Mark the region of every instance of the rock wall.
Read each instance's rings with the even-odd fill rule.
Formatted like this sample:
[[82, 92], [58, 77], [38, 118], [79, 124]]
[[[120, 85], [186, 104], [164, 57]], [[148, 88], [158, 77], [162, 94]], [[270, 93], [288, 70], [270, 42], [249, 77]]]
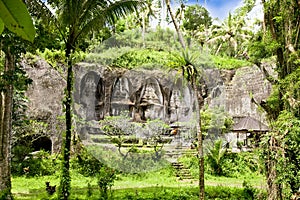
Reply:
[[48, 124], [47, 131], [48, 129], [47, 136], [51, 139], [52, 143], [52, 151], [56, 152], [59, 151], [60, 147], [62, 131], [64, 130], [64, 122], [58, 118], [63, 116], [62, 107], [62, 103], [64, 91], [66, 84], [64, 77], [50, 66], [47, 62], [41, 59], [36, 60], [38, 61], [31, 62], [23, 61], [22, 65], [24, 69], [28, 75], [33, 81], [25, 95], [29, 98], [27, 114], [29, 118], [34, 119], [40, 122], [44, 122]]
[[[242, 117], [249, 116], [266, 123], [266, 118], [265, 113], [261, 110], [250, 100], [252, 96], [255, 100], [255, 101], [259, 103], [267, 99], [270, 94], [272, 89], [272, 85], [265, 79], [263, 73], [261, 73], [260, 69], [255, 66], [250, 67], [246, 67], [240, 68], [236, 70], [206, 70], [206, 84], [208, 85], [209, 95], [206, 99], [206, 103], [211, 107], [224, 107], [226, 112], [227, 112], [233, 117]], [[272, 71], [271, 67], [270, 65], [269, 70]]]
[[87, 121], [104, 119], [104, 116], [119, 115], [123, 112], [128, 112], [134, 121], [145, 121], [149, 119], [161, 119], [168, 123], [172, 123], [176, 121], [186, 121], [191, 120], [195, 105], [194, 97], [190, 86], [183, 81], [181, 77], [175, 75], [178, 73], [174, 71], [165, 72], [157, 70], [129, 70], [131, 71], [117, 69], [113, 70], [93, 64], [80, 63], [76, 68], [76, 76], [74, 98], [75, 96], [75, 108], [76, 114]]
[[[177, 121], [187, 121], [193, 118], [193, 112], [195, 108], [194, 96], [190, 87], [180, 79], [181, 75], [174, 71], [165, 72], [157, 70], [143, 70], [129, 71], [122, 69], [113, 69], [100, 66], [96, 64], [84, 63], [80, 63], [75, 66], [74, 105], [74, 110], [77, 115], [89, 121], [96, 121], [108, 115], [119, 115], [122, 111], [127, 110], [134, 121], [142, 121], [159, 118], [169, 123], [173, 123]], [[211, 107], [223, 107], [231, 116], [236, 117], [250, 116], [264, 122], [266, 121], [265, 114], [257, 108], [257, 106], [251, 102], [251, 95], [259, 102], [264, 100], [270, 95], [271, 89], [271, 84], [265, 80], [263, 75], [258, 68], [254, 67], [245, 67], [235, 70], [228, 70], [206, 69], [203, 78], [202, 94], [205, 98], [204, 101]], [[31, 117], [39, 120], [43, 120], [50, 124], [49, 135], [53, 144], [53, 151], [58, 150], [61, 136], [61, 130], [65, 129], [58, 117], [63, 115], [62, 110], [62, 106], [63, 92], [66, 84], [64, 78], [56, 71], [44, 61], [40, 60], [32, 64], [24, 63], [24, 68], [33, 82], [26, 94], [30, 100], [28, 113]], [[56, 128], [58, 124], [60, 128]]]

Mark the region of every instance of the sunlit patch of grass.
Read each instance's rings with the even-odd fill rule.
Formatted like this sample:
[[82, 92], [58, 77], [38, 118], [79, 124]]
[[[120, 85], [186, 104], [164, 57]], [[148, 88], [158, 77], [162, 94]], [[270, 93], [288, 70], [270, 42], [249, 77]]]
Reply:
[[[181, 197], [187, 199], [197, 199], [197, 191], [198, 181], [196, 180], [180, 181], [175, 177], [173, 168], [168, 167], [159, 170], [141, 174], [118, 174], [112, 190], [113, 199], [130, 199], [138, 194], [141, 199], [154, 198], [155, 196], [158, 198], [167, 195], [169, 200], [180, 199]], [[45, 189], [45, 182], [49, 180], [51, 185], [59, 185], [59, 175], [51, 175], [53, 176], [33, 177], [29, 178], [25, 177], [13, 177], [12, 182], [12, 191], [16, 200], [43, 199], [53, 199], [57, 198], [57, 191], [53, 196], [48, 195]], [[244, 179], [254, 187], [260, 189], [264, 189], [265, 182], [263, 176], [251, 176], [249, 173], [249, 177], [245, 176], [237, 178], [219, 177], [206, 174], [205, 179], [205, 183], [206, 187], [210, 193], [215, 194], [217, 189], [226, 190], [226, 187], [231, 188], [237, 188], [232, 190], [232, 193], [241, 193]], [[85, 177], [74, 170], [71, 170], [71, 195], [70, 199], [99, 199], [100, 195], [96, 177]], [[177, 198], [172, 199], [172, 195]], [[87, 195], [90, 191], [90, 196]]]
[[238, 187], [242, 187], [244, 181], [246, 181], [256, 188], [265, 188], [266, 184], [265, 178], [261, 175], [251, 174], [241, 176], [237, 178], [235, 177], [214, 176], [208, 174], [205, 177], [205, 181], [206, 185], [217, 186], [221, 186]]
[[243, 67], [250, 66], [254, 65], [252, 63], [246, 60], [244, 60], [233, 58], [217, 56], [211, 56], [211, 57], [216, 68], [221, 69], [229, 69], [227, 70], [233, 69], [237, 69]]

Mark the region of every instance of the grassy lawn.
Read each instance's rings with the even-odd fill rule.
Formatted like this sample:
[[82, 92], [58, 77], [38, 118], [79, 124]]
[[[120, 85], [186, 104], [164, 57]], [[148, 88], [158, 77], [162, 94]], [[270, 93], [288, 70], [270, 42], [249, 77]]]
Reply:
[[[176, 199], [197, 199], [197, 180], [178, 180], [169, 169], [163, 169], [156, 172], [151, 172], [143, 174], [133, 175], [123, 175], [119, 174], [112, 188], [113, 199], [154, 199], [156, 195], [158, 200], [162, 198], [159, 196], [172, 196]], [[55, 199], [57, 195], [50, 196], [46, 193], [45, 186], [45, 181], [50, 181], [50, 185], [59, 185], [59, 176], [54, 175], [52, 176], [45, 176], [28, 178], [24, 177], [13, 177], [12, 182], [12, 191], [16, 200], [35, 199]], [[214, 189], [218, 187], [218, 189], [227, 192], [231, 190], [235, 193], [241, 191], [243, 182], [245, 180], [253, 186], [260, 189], [264, 187], [265, 182], [262, 176], [254, 176], [235, 178], [221, 177], [217, 177], [209, 175], [206, 175], [206, 188], [210, 196]], [[72, 185], [71, 199], [99, 199], [99, 192], [96, 178], [91, 178], [85, 177], [73, 171], [71, 173], [72, 178], [71, 187]], [[143, 198], [137, 198], [140, 194]], [[90, 196], [87, 195], [90, 191]]]

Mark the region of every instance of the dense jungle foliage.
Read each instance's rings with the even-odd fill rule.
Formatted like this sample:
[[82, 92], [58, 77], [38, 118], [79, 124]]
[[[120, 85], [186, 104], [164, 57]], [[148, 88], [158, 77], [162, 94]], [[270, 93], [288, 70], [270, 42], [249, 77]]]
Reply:
[[[215, 23], [206, 8], [197, 4], [191, 5], [186, 1], [176, 1], [180, 5], [176, 11], [169, 0], [122, 1], [30, 0], [0, 0], [0, 7], [0, 195], [0, 199], [11, 200], [15, 194], [16, 199], [23, 199], [24, 187], [34, 187], [40, 196], [34, 193], [28, 198], [45, 199], [70, 199], [78, 195], [77, 199], [94, 198], [107, 199], [111, 198], [134, 199], [204, 199], [204, 194], [206, 199], [297, 199], [300, 195], [300, 95], [299, 91], [300, 77], [300, 4], [298, 0], [262, 0], [263, 18], [252, 23], [249, 14], [255, 5], [255, 0], [244, 0], [243, 5], [232, 12], [222, 21]], [[150, 181], [148, 175], [128, 174], [111, 169], [87, 153], [74, 133], [73, 126], [75, 119], [72, 112], [73, 95], [73, 65], [79, 61], [94, 62], [113, 68], [132, 69], [140, 68], [151, 69], [158, 68], [166, 70], [175, 69], [185, 71], [185, 77], [197, 91], [202, 68], [234, 69], [245, 66], [253, 66], [261, 70], [266, 80], [272, 84], [272, 93], [266, 101], [260, 101], [253, 97], [251, 101], [267, 114], [270, 131], [262, 137], [259, 146], [253, 152], [233, 153], [220, 139], [211, 144], [202, 144], [202, 138], [206, 137], [206, 129], [213, 121], [213, 116], [220, 113], [206, 110], [203, 106], [199, 117], [198, 144], [198, 157], [192, 154], [181, 157], [181, 161], [191, 172], [192, 176], [200, 181], [199, 188], [184, 185], [178, 190], [166, 181], [175, 182], [175, 173], [171, 167], [149, 175], [166, 179], [165, 184], [171, 187], [148, 185], [150, 188], [137, 189], [137, 180]], [[67, 85], [63, 102], [65, 116], [60, 118], [65, 124], [65, 130], [61, 132], [63, 140], [60, 151], [52, 154], [43, 150], [33, 153], [36, 140], [47, 135], [49, 125], [41, 119], [31, 119], [26, 116], [27, 99], [25, 93], [31, 81], [21, 67], [22, 60], [26, 59], [34, 63], [37, 59], [44, 58], [51, 66], [65, 77]], [[207, 186], [204, 193], [204, 176], [203, 171], [206, 175], [205, 181], [229, 178], [243, 180], [242, 188], [232, 187], [228, 188]], [[56, 194], [52, 196], [40, 184], [50, 180], [58, 186]], [[266, 176], [266, 191], [249, 182], [253, 177], [258, 179]], [[134, 189], [126, 189], [111, 191], [112, 186], [122, 185], [129, 176]], [[215, 128], [221, 133], [228, 131], [233, 122], [226, 118], [224, 126]], [[163, 20], [174, 26], [175, 30], [161, 26]], [[266, 63], [274, 66], [275, 73], [271, 73], [266, 68]], [[35, 177], [40, 181], [30, 186], [27, 182], [35, 179], [29, 177]], [[75, 190], [77, 186], [86, 193], [84, 197]], [[158, 18], [157, 27], [151, 27], [151, 21]], [[87, 182], [82, 183], [75, 177], [79, 176]], [[167, 14], [162, 16], [163, 7]]]

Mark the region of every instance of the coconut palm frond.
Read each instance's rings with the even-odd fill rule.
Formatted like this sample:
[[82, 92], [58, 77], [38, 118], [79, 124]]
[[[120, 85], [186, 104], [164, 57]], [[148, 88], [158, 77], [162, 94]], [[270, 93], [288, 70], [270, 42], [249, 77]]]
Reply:
[[81, 25], [77, 33], [76, 37], [78, 38], [84, 35], [93, 29], [98, 28], [96, 27], [101, 28], [107, 23], [115, 23], [118, 19], [123, 17], [130, 13], [136, 11], [140, 8], [141, 8], [145, 5], [142, 1], [134, 0], [120, 0], [122, 1], [117, 1], [112, 4], [103, 4], [103, 1], [96, 1], [91, 4], [87, 5], [83, 10], [85, 11], [85, 14], [81, 15], [80, 21], [79, 24]]
[[117, 1], [110, 5], [106, 8], [103, 10], [103, 14], [105, 17], [105, 21], [112, 22], [110, 23], [115, 23], [117, 19], [124, 17], [126, 14], [131, 13], [138, 10], [140, 8], [144, 7], [145, 5], [146, 4], [142, 1], [134, 0], [120, 0], [122, 1]]
[[26, 0], [24, 1], [31, 15], [39, 19], [44, 20], [42, 21], [46, 23], [44, 24], [50, 24], [50, 23], [55, 21], [56, 19], [55, 15], [51, 11], [47, 6], [42, 0]]

